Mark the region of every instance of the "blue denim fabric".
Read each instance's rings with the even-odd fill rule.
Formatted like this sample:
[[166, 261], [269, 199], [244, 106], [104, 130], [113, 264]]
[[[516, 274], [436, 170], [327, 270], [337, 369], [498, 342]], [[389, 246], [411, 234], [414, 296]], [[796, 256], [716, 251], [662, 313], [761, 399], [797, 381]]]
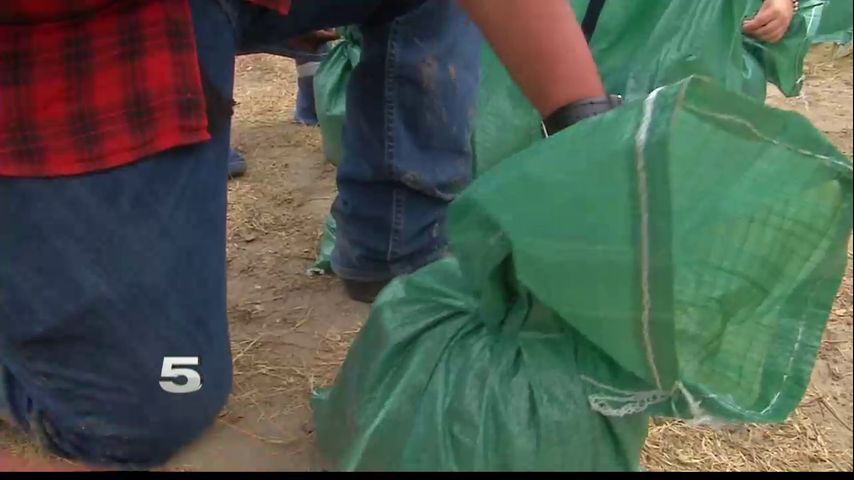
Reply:
[[[223, 128], [211, 142], [170, 150], [121, 168], [77, 177], [49, 179], [0, 178], [0, 377], [4, 378], [4, 400], [16, 423], [58, 454], [96, 464], [141, 468], [162, 463], [212, 424], [230, 392], [232, 377], [225, 294], [225, 225], [228, 128]], [[228, 19], [214, 1], [193, 0], [193, 14], [201, 62], [214, 85], [231, 96], [233, 76], [234, 38], [221, 33], [229, 28]], [[200, 356], [201, 391], [188, 394], [170, 394], [159, 387], [164, 356]]]
[[[212, 425], [231, 388], [231, 365], [226, 316], [225, 283], [225, 202], [229, 136], [227, 127], [203, 144], [171, 150], [120, 168], [94, 174], [54, 179], [0, 178], [0, 399], [19, 424], [61, 455], [93, 463], [139, 468], [162, 463]], [[234, 54], [268, 49], [290, 36], [325, 27], [364, 23], [365, 59], [353, 74], [345, 140], [349, 152], [339, 173], [339, 197], [334, 208], [341, 234], [334, 263], [340, 275], [357, 279], [373, 279], [408, 272], [438, 257], [444, 248], [445, 207], [468, 182], [472, 171], [470, 141], [478, 69], [479, 35], [449, 0], [295, 0], [287, 18], [239, 0], [191, 0], [201, 66], [226, 96], [232, 92]], [[170, 394], [159, 387], [164, 356], [200, 356], [201, 391], [188, 394]]]
[[230, 0], [233, 21], [242, 34], [241, 53], [264, 52], [296, 57], [300, 54], [282, 46], [282, 38], [312, 30], [350, 24], [362, 24], [363, 42], [362, 61], [350, 77], [344, 142], [346, 154], [338, 173], [339, 195], [332, 210], [339, 228], [332, 263], [334, 271], [342, 278], [367, 281], [382, 280], [413, 271], [445, 254], [446, 245], [446, 212], [448, 204], [469, 184], [473, 170], [471, 140], [479, 77], [481, 34], [452, 0], [294, 0], [290, 14], [283, 18], [242, 2]]
[[316, 126], [319, 122], [317, 115], [315, 106], [314, 81], [314, 76], [307, 76], [298, 78], [297, 85], [297, 93], [296, 104], [294, 114], [294, 120], [299, 123], [309, 126]]
[[443, 256], [447, 247], [446, 218], [448, 204], [470, 183], [473, 168], [471, 141], [478, 86], [481, 39], [479, 31], [452, 0], [430, 0], [388, 23], [363, 25], [362, 58], [349, 80], [347, 114], [344, 136], [345, 155], [339, 167], [337, 179], [339, 194], [332, 208], [338, 230], [331, 264], [335, 273], [346, 279], [367, 281], [382, 280], [411, 272]]
[[[294, 60], [298, 70], [297, 91], [297, 95], [294, 116], [295, 121], [308, 126], [317, 126], [319, 122], [316, 110], [316, 106], [314, 84], [315, 73], [322, 61], [308, 60], [299, 57]], [[328, 53], [330, 49], [329, 44], [325, 44], [317, 53], [325, 57]], [[299, 70], [307, 67], [310, 71], [304, 74]]]

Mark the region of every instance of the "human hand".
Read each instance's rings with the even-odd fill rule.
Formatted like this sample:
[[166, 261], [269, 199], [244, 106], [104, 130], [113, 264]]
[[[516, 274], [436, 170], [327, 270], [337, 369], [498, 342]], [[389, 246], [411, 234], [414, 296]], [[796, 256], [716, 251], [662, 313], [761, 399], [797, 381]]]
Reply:
[[795, 15], [795, 3], [791, 0], [765, 0], [757, 15], [751, 19], [744, 22], [743, 27], [743, 32], [765, 42], [775, 43], [781, 40], [787, 32]]

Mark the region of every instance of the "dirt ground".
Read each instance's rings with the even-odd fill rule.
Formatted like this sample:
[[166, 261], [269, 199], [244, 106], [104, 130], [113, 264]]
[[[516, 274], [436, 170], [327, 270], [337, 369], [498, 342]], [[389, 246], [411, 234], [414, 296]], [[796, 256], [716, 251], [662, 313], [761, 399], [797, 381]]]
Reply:
[[[292, 62], [271, 56], [251, 56], [238, 60], [234, 144], [249, 160], [249, 174], [231, 183], [228, 233], [229, 305], [236, 382], [231, 401], [210, 432], [171, 463], [170, 470], [305, 470], [319, 467], [313, 450], [308, 399], [313, 388], [330, 382], [369, 308], [349, 301], [335, 278], [309, 277], [304, 273], [313, 261], [324, 218], [335, 195], [334, 170], [322, 157], [319, 130], [291, 123], [296, 81]], [[645, 466], [652, 470], [852, 470], [852, 277], [850, 250], [848, 272], [833, 312], [811, 386], [801, 407], [784, 426], [746, 426], [738, 429], [692, 427], [679, 423], [654, 423], [644, 457]], [[810, 57], [806, 87], [802, 96], [791, 100], [772, 92], [770, 104], [804, 113], [850, 157], [852, 153], [852, 58], [832, 59], [829, 47], [819, 47]], [[0, 443], [12, 444], [19, 453], [35, 454], [34, 450], [9, 432], [0, 431]]]

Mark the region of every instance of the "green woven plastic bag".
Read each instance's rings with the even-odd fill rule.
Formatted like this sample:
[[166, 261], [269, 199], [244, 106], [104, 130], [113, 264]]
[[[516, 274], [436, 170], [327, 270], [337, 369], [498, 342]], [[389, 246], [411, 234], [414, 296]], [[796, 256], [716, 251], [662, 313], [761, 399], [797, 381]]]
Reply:
[[767, 92], [767, 84], [774, 84], [786, 97], [794, 97], [800, 94], [805, 77], [804, 72], [804, 64], [812, 42], [807, 32], [806, 19], [801, 15], [795, 16], [785, 37], [777, 43], [770, 44], [745, 36], [743, 44], [745, 51], [744, 56], [744, 68], [743, 72], [745, 80], [741, 92], [754, 98], [764, 100]]
[[[774, 83], [787, 95], [797, 95], [801, 89], [803, 64], [810, 42], [803, 17], [796, 17], [784, 41], [770, 45], [752, 40], [741, 33], [743, 20], [754, 15], [762, 4], [761, 0], [645, 1], [625, 1], [613, 0], [605, 3], [591, 46], [600, 72], [609, 92], [624, 95], [627, 100], [642, 98], [659, 86], [671, 84], [695, 74], [708, 77], [727, 89], [761, 99], [765, 98], [767, 81]], [[527, 147], [542, 138], [539, 115], [517, 87], [489, 47], [485, 47], [482, 60], [481, 85], [475, 134], [476, 174], [481, 174], [505, 158]], [[572, 0], [572, 4], [579, 17], [583, 17], [588, 0]]]
[[799, 114], [770, 109], [751, 99], [725, 91], [704, 80], [692, 79], [656, 91], [648, 98], [579, 124], [508, 159], [477, 180], [451, 207], [449, 228], [455, 255], [395, 282], [379, 296], [332, 389], [320, 392], [314, 402], [317, 439], [322, 453], [335, 468], [352, 470], [637, 470], [648, 415], [735, 422], [775, 422], [784, 420], [804, 395], [835, 293], [845, 269], [852, 218], [852, 164]]
[[[324, 152], [328, 161], [337, 167], [343, 159], [344, 154], [343, 141], [343, 132], [346, 114], [346, 95], [349, 78], [359, 61], [361, 54], [361, 34], [356, 26], [338, 29], [343, 39], [335, 45], [316, 73], [314, 82], [316, 109], [320, 125]], [[324, 227], [315, 264], [306, 272], [310, 275], [324, 275], [333, 273], [331, 266], [331, 256], [334, 249], [336, 228], [334, 217], [328, 215], [324, 223]]]
[[321, 64], [314, 77], [315, 99], [316, 110], [321, 129], [324, 153], [328, 161], [337, 166], [343, 158], [344, 153], [342, 139], [346, 110], [346, 98], [347, 86], [351, 72], [355, 69], [361, 55], [360, 33], [357, 27], [346, 27], [338, 30], [343, 39], [335, 45]]
[[827, 43], [846, 44], [852, 42], [852, 24], [854, 20], [854, 3], [850, 0], [814, 0], [801, 3], [801, 9], [807, 8], [804, 15], [807, 21], [807, 29], [810, 36], [815, 43]]
[[316, 260], [313, 266], [306, 273], [311, 276], [318, 275], [327, 275], [333, 273], [331, 263], [331, 259], [335, 244], [336, 224], [334, 217], [331, 214], [326, 217]]

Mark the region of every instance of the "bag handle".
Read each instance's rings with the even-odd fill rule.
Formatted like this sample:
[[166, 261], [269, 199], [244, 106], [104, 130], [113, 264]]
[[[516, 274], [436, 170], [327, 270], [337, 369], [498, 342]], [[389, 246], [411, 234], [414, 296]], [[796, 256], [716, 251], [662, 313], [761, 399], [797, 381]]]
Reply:
[[590, 0], [590, 2], [584, 16], [581, 27], [586, 39], [589, 44], [598, 24], [606, 0]]

